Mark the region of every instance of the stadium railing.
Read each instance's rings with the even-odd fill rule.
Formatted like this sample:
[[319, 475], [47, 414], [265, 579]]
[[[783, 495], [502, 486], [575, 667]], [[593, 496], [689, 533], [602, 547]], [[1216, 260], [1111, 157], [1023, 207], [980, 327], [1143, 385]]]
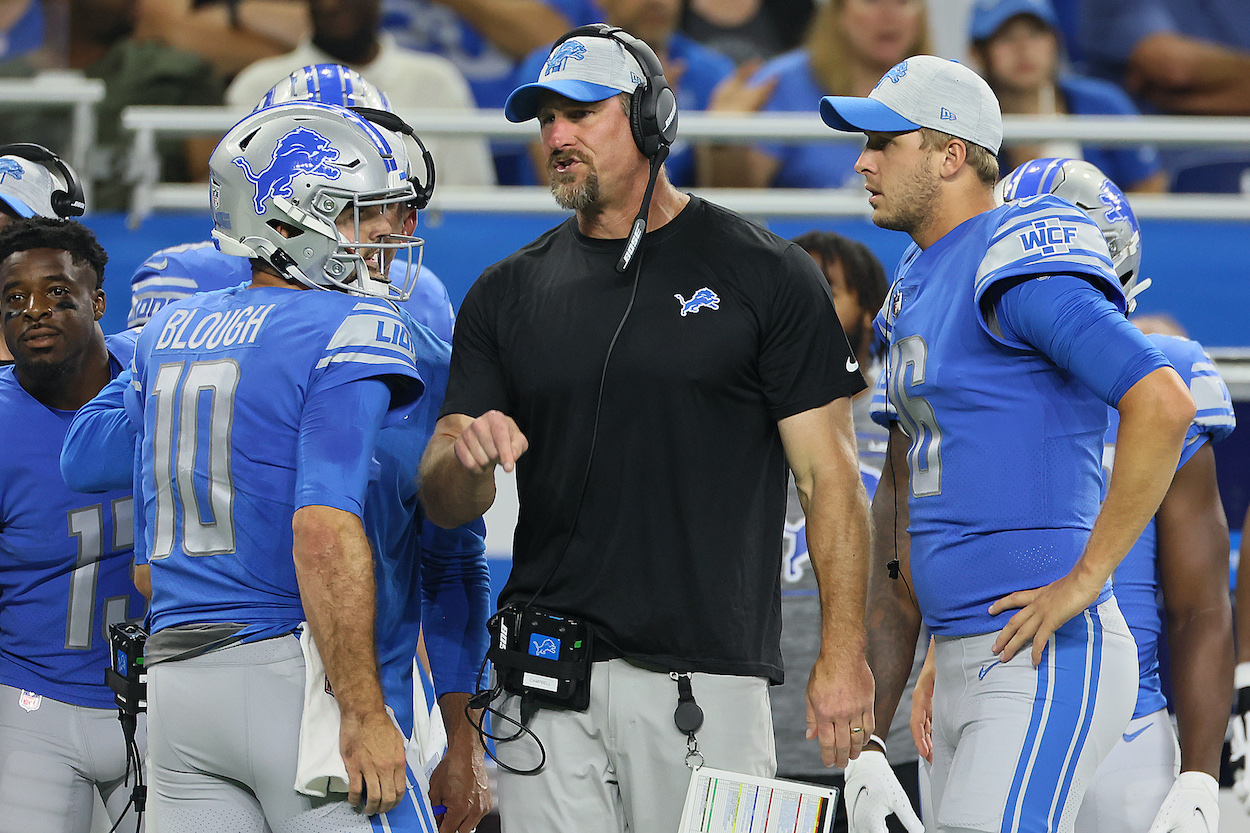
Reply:
[[28, 78], [0, 79], [0, 112], [18, 109], [69, 109], [70, 121], [70, 143], [67, 153], [67, 161], [83, 178], [83, 187], [89, 206], [91, 202], [91, 184], [88, 172], [92, 170], [92, 154], [97, 144], [97, 125], [96, 106], [105, 97], [105, 85], [102, 80], [83, 77], [75, 72], [47, 71]]
[[[156, 146], [158, 136], [220, 136], [246, 112], [230, 108], [132, 106], [123, 111], [122, 126], [132, 132], [129, 173], [134, 186], [130, 218], [135, 225], [157, 210], [204, 210], [209, 196], [205, 184], [161, 182]], [[1250, 118], [1164, 117], [1060, 117], [1038, 118], [1010, 116], [1004, 118], [1004, 133], [1007, 140], [1034, 142], [1065, 140], [1111, 146], [1149, 143], [1159, 147], [1250, 147]], [[682, 141], [801, 143], [814, 141], [853, 144], [862, 142], [861, 135], [832, 132], [812, 114], [765, 114], [731, 117], [695, 112], [681, 114]], [[727, 207], [750, 215], [851, 217], [868, 215], [870, 209], [860, 189], [695, 189], [700, 193]], [[442, 188], [437, 191], [430, 206], [434, 210], [551, 213], [558, 212], [546, 187]], [[533, 125], [506, 122], [501, 111], [482, 110], [461, 112], [400, 112], [424, 136], [482, 136], [492, 139], [532, 140], [537, 136]], [[1133, 195], [1133, 207], [1139, 217], [1185, 219], [1250, 219], [1250, 197], [1239, 195]]]

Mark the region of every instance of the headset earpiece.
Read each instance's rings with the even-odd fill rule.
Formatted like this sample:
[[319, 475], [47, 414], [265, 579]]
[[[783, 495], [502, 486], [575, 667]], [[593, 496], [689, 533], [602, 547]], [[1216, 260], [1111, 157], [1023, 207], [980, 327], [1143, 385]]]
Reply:
[[415, 197], [412, 202], [412, 207], [418, 210], [426, 209], [435, 188], [435, 164], [432, 156], [412, 127], [397, 114], [383, 110], [361, 106], [353, 106], [347, 108], [381, 128], [412, 138], [421, 151], [426, 174], [424, 183], [414, 182]]
[[649, 159], [655, 157], [661, 148], [671, 146], [676, 138], [678, 126], [676, 98], [664, 75], [663, 68], [656, 53], [643, 41], [619, 28], [600, 23], [578, 27], [567, 33], [553, 44], [551, 52], [568, 39], [586, 36], [603, 37], [616, 41], [636, 60], [643, 72], [644, 78], [632, 94], [630, 121], [633, 138], [641, 153]]
[[50, 195], [50, 204], [58, 218], [78, 217], [85, 213], [85, 198], [81, 183], [73, 169], [57, 155], [43, 146], [32, 143], [12, 143], [0, 145], [0, 156], [15, 156], [43, 166], [64, 182], [64, 189], [54, 188]]

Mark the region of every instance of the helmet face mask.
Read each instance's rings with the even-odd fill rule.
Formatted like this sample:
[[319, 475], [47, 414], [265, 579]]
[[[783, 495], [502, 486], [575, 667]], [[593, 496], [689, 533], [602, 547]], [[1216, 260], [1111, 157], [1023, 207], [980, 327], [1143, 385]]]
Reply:
[[995, 188], [995, 196], [999, 204], [1041, 194], [1054, 194], [1081, 208], [1100, 229], [1107, 243], [1113, 265], [1129, 301], [1129, 310], [1134, 309], [1136, 296], [1150, 285], [1150, 279], [1140, 280], [1141, 241], [1140, 226], [1122, 191], [1094, 165], [1083, 160], [1048, 158], [1029, 161], [1002, 179]]
[[[394, 134], [378, 129], [361, 116], [342, 108], [309, 101], [271, 106], [247, 116], [227, 133], [210, 158], [210, 185], [216, 238], [223, 252], [262, 259], [281, 276], [310, 287], [405, 300], [411, 291], [423, 241], [400, 233], [415, 196], [406, 149]], [[395, 256], [406, 254], [410, 265], [404, 286], [396, 286], [386, 279], [386, 268]], [[379, 214], [393, 219], [389, 231], [379, 232]]]

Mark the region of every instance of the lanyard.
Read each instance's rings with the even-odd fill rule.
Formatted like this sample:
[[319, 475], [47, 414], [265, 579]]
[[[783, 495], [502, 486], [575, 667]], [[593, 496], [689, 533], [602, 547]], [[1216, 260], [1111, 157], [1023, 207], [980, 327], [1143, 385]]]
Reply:
[[703, 765], [704, 759], [698, 748], [698, 744], [695, 733], [704, 723], [704, 713], [695, 700], [692, 691], [690, 672], [670, 672], [670, 677], [677, 683], [678, 693], [678, 702], [674, 714], [674, 722], [679, 731], [687, 735], [687, 752], [684, 761], [689, 768], [696, 769]]

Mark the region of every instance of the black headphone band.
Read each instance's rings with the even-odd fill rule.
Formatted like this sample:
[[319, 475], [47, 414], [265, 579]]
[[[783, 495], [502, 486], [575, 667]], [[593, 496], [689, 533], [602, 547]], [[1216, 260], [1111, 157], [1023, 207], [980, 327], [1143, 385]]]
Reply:
[[436, 171], [433, 158], [413, 128], [397, 114], [388, 111], [362, 106], [353, 106], [348, 108], [377, 126], [394, 133], [412, 138], [420, 149], [426, 172], [425, 181], [414, 183], [415, 196], [412, 205], [419, 210], [426, 208], [434, 192]]
[[564, 42], [577, 37], [600, 37], [616, 41], [638, 63], [643, 72], [644, 80], [634, 91], [631, 112], [631, 125], [635, 140], [644, 156], [654, 157], [660, 147], [672, 145], [677, 133], [677, 108], [675, 96], [665, 77], [663, 67], [656, 53], [648, 44], [624, 30], [604, 23], [595, 23], [578, 27], [566, 33], [553, 44], [549, 53], [554, 51]]
[[14, 156], [45, 167], [49, 172], [60, 176], [65, 185], [64, 189], [54, 187], [50, 196], [51, 207], [59, 218], [77, 217], [85, 214], [85, 197], [80, 180], [71, 167], [56, 154], [47, 148], [34, 143], [12, 143], [0, 145], [0, 156]]
[[554, 51], [559, 45], [570, 39], [585, 36], [602, 37], [618, 41], [639, 64], [648, 79], [657, 78], [664, 79], [664, 71], [658, 57], [648, 44], [624, 30], [604, 23], [595, 23], [580, 26], [568, 32], [555, 42], [550, 51]]

